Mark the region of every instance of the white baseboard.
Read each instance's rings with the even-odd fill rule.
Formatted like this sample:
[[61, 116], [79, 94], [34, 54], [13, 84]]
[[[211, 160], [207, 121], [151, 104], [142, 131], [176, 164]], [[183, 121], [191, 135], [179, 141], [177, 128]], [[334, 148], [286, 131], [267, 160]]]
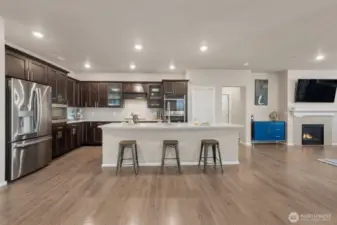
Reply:
[[332, 146], [337, 146], [337, 143], [332, 143]]
[[[139, 166], [161, 166], [161, 163], [159, 162], [151, 163], [151, 162], [149, 163], [140, 163]], [[223, 160], [222, 165], [239, 165], [239, 161], [224, 161]], [[198, 165], [198, 162], [181, 162], [181, 165], [184, 166], [193, 166]], [[118, 165], [114, 164], [102, 164], [101, 166], [102, 168], [115, 167]], [[132, 165], [128, 165], [126, 166], [130, 166]], [[169, 165], [171, 164], [166, 164]]]
[[294, 146], [294, 143], [287, 143], [288, 146]]
[[251, 146], [252, 145], [251, 142], [244, 142], [240, 141], [240, 144], [247, 146]]
[[2, 183], [0, 183], [0, 188], [7, 186], [7, 182], [6, 181]]

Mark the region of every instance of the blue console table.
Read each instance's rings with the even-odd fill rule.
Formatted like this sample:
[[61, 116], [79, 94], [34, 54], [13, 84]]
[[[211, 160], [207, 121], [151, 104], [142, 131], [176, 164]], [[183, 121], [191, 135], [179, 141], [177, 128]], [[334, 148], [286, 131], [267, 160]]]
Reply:
[[286, 123], [283, 121], [252, 121], [252, 144], [257, 143], [270, 143], [285, 142], [285, 129]]

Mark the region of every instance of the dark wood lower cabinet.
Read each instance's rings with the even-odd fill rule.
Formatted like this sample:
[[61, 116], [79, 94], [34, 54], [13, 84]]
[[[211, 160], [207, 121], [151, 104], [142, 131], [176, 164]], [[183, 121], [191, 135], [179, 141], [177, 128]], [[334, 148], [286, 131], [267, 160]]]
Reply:
[[53, 158], [56, 158], [84, 145], [95, 145], [97, 146], [102, 145], [102, 130], [98, 126], [106, 124], [111, 122], [82, 122], [78, 123], [74, 123], [70, 124], [62, 123], [52, 124], [53, 150]]
[[52, 139], [53, 137], [52, 144], [52, 154], [53, 158], [55, 158], [60, 156], [64, 154], [68, 151], [67, 148], [67, 140], [66, 136], [67, 130], [66, 131], [67, 126], [66, 123], [60, 123], [58, 124], [53, 124], [52, 127]]
[[101, 145], [102, 143], [102, 132], [101, 128], [98, 127], [100, 126], [111, 122], [87, 122], [85, 128], [86, 128], [85, 135], [85, 143], [88, 145]]

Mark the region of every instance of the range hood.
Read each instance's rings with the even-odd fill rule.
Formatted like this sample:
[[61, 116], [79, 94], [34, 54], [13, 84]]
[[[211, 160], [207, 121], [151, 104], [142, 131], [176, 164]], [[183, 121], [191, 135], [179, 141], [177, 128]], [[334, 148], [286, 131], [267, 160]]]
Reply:
[[146, 99], [147, 95], [147, 94], [145, 91], [143, 84], [139, 83], [127, 83], [123, 84], [123, 93], [124, 99], [142, 99], [140, 100]]

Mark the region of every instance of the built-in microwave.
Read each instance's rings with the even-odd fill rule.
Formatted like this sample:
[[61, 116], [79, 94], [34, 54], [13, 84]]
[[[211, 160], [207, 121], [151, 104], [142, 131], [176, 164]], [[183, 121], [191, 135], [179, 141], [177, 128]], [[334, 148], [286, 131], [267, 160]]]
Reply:
[[52, 121], [55, 122], [66, 122], [67, 118], [67, 105], [59, 104], [52, 104]]

